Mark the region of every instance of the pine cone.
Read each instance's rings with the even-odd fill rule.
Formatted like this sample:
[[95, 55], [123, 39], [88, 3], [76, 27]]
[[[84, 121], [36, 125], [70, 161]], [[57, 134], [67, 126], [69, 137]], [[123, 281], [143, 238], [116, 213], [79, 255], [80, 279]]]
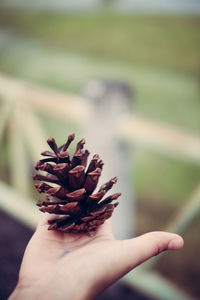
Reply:
[[96, 187], [103, 168], [103, 162], [99, 159], [99, 155], [94, 155], [87, 168], [87, 162], [89, 154], [89, 151], [84, 149], [85, 140], [83, 139], [77, 144], [75, 152], [71, 160], [70, 158], [68, 148], [70, 144], [74, 139], [75, 135], [74, 134], [70, 134], [66, 143], [59, 148], [53, 138], [48, 138], [47, 143], [54, 152], [46, 151], [40, 154], [47, 157], [37, 162], [35, 169], [47, 172], [47, 175], [36, 174], [32, 177], [35, 180], [43, 181], [54, 184], [54, 187], [46, 183], [34, 184], [39, 193], [46, 193], [46, 201], [38, 201], [37, 204], [40, 208], [40, 211], [58, 215], [59, 216], [47, 222], [51, 225], [47, 228], [50, 230], [59, 230], [65, 232], [70, 232], [74, 233], [83, 232], [90, 232], [95, 231], [99, 225], [103, 224], [105, 220], [111, 217], [114, 209], [118, 204], [118, 202], [112, 203], [112, 201], [117, 199], [122, 194], [118, 193], [114, 194], [103, 199], [107, 191], [110, 190], [117, 180], [116, 176], [105, 184], [101, 186], [97, 193], [93, 193]]

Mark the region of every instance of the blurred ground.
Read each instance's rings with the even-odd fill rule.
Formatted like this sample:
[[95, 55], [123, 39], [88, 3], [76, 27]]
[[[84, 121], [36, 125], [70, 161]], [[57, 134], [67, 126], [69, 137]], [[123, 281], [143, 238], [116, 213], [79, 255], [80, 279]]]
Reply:
[[1, 226], [0, 235], [1, 244], [0, 251], [0, 283], [1, 281], [0, 290], [0, 300], [6, 300], [12, 291], [15, 287], [17, 282], [19, 269], [20, 267], [24, 251], [27, 244], [32, 235], [33, 232], [22, 224], [11, 217], [4, 212], [0, 210], [0, 228]]

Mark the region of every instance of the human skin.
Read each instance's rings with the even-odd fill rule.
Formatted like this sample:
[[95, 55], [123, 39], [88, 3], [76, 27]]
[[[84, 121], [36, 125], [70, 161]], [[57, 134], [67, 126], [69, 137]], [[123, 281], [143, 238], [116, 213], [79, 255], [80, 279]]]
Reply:
[[33, 300], [37, 299], [44, 300], [91, 300], [109, 286], [131, 270], [153, 256], [165, 250], [177, 250], [183, 248], [183, 239], [177, 234], [165, 232], [152, 232], [127, 240], [116, 240], [112, 231], [110, 220], [101, 225], [94, 236], [90, 236], [84, 233], [79, 234], [65, 233], [57, 231], [47, 231], [48, 227], [47, 218], [49, 218], [49, 214], [43, 214], [35, 232], [28, 244], [23, 259], [20, 270], [18, 284], [8, 300]]

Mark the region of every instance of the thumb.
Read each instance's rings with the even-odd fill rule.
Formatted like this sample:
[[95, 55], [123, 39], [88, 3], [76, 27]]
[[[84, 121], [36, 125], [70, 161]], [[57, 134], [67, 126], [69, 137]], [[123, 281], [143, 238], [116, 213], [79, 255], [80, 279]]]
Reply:
[[143, 262], [165, 250], [177, 250], [182, 248], [184, 243], [182, 237], [178, 235], [173, 233], [163, 232], [151, 232], [129, 240], [120, 241], [122, 246], [121, 253], [122, 260], [121, 271], [123, 268], [123, 273], [126, 273]]

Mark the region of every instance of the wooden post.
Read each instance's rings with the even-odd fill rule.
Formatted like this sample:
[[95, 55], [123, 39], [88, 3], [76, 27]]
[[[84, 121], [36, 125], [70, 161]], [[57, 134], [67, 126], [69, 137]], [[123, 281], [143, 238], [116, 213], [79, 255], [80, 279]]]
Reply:
[[118, 181], [112, 189], [112, 192], [121, 192], [122, 196], [119, 198], [120, 204], [113, 214], [112, 221], [114, 232], [117, 238], [126, 238], [133, 236], [134, 220], [133, 189], [133, 184], [131, 181], [131, 151], [126, 144], [120, 137], [118, 133], [119, 124], [121, 119], [126, 115], [130, 113], [131, 105], [131, 91], [128, 85], [122, 82], [107, 80], [101, 80], [95, 79], [88, 82], [84, 89], [85, 98], [90, 102], [92, 109], [91, 116], [86, 123], [84, 130], [84, 135], [86, 138], [86, 144], [92, 155], [98, 153], [104, 162], [104, 168], [100, 182], [102, 184], [111, 178], [116, 176], [118, 177]]

